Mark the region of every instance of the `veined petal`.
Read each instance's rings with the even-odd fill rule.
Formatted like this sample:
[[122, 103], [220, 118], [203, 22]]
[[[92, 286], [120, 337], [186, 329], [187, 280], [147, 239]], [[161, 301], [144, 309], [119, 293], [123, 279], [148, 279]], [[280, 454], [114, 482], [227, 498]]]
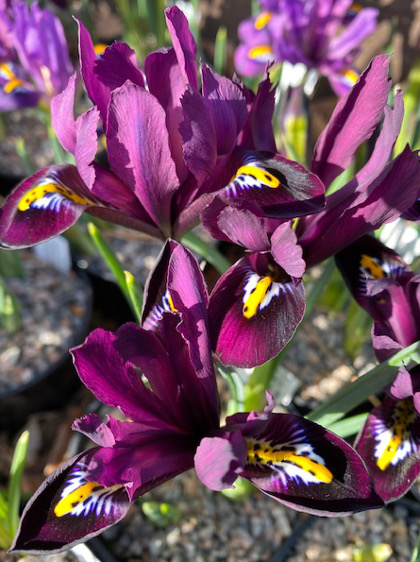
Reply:
[[305, 271], [305, 263], [302, 257], [302, 249], [297, 242], [297, 238], [290, 222], [287, 222], [277, 227], [271, 237], [271, 252], [275, 260], [286, 272], [289, 276], [296, 278], [301, 278]]
[[348, 95], [341, 99], [334, 111], [328, 125], [321, 134], [315, 147], [311, 170], [318, 175], [327, 186], [349, 165], [358, 147], [372, 135], [382, 116], [392, 82], [388, 79], [389, 57], [382, 55], [375, 57]]
[[135, 193], [148, 213], [155, 223], [164, 233], [169, 234], [171, 221], [170, 212], [170, 206], [172, 195], [179, 183], [176, 173], [175, 165], [170, 152], [168, 134], [165, 123], [165, 114], [163, 109], [155, 98], [144, 89], [127, 81], [123, 86], [112, 92], [108, 117], [107, 144], [109, 160], [112, 168]]
[[137, 64], [135, 52], [126, 43], [116, 42], [107, 47], [101, 57], [97, 59], [94, 65], [93, 71], [99, 82], [108, 88], [110, 92], [123, 85], [128, 80], [141, 87], [145, 86], [143, 75]]
[[0, 245], [9, 248], [19, 248], [31, 246], [51, 238], [64, 231], [75, 223], [84, 211], [99, 204], [92, 195], [82, 181], [75, 166], [67, 165], [57, 165], [42, 170], [19, 184], [9, 196], [0, 210]]
[[267, 494], [281, 502], [297, 510], [319, 515], [330, 516], [344, 515], [381, 506], [382, 502], [374, 492], [372, 479], [361, 458], [344, 440], [314, 423], [292, 414], [271, 414], [267, 423], [259, 431], [253, 422], [247, 427], [248, 421], [241, 430], [247, 446], [247, 459], [242, 475]]
[[266, 251], [270, 249], [270, 242], [265, 227], [263, 214], [259, 206], [247, 201], [235, 201], [230, 204], [219, 196], [216, 196], [213, 200], [201, 213], [201, 218], [203, 225], [213, 238], [228, 241], [241, 246], [251, 251]]
[[228, 202], [232, 200], [243, 200], [257, 203], [262, 209], [265, 216], [276, 218], [292, 218], [317, 212], [325, 206], [324, 194], [325, 190], [323, 185], [318, 178], [309, 172], [302, 166], [278, 155], [264, 155], [263, 153], [247, 152], [228, 185], [218, 192]]
[[210, 331], [214, 348], [222, 363], [242, 367], [252, 367], [262, 364], [278, 354], [288, 342], [302, 319], [305, 307], [304, 287], [301, 280], [292, 278], [279, 266], [267, 254], [252, 254], [240, 260], [223, 275], [217, 283], [210, 297], [209, 312]]
[[105, 487], [89, 479], [89, 465], [93, 462], [97, 449], [92, 449], [71, 459], [49, 476], [27, 504], [23, 513], [17, 535], [10, 550], [39, 553], [46, 552], [51, 553], [65, 550], [102, 532], [123, 518], [131, 505], [125, 487], [120, 485]]
[[70, 78], [67, 87], [59, 94], [51, 100], [51, 120], [52, 126], [62, 147], [67, 151], [74, 154], [76, 143], [76, 129], [74, 116], [73, 114], [74, 110], [75, 92], [77, 80], [77, 75], [75, 72]]
[[420, 472], [420, 418], [415, 409], [412, 397], [404, 400], [395, 400], [387, 396], [381, 405], [373, 409], [355, 443], [356, 449], [365, 461], [375, 480], [375, 489], [379, 495], [386, 503], [397, 499], [406, 493]]
[[168, 28], [181, 72], [185, 83], [191, 85], [193, 89], [197, 90], [198, 86], [197, 77], [196, 61], [197, 55], [197, 47], [193, 35], [189, 29], [188, 20], [178, 7], [174, 6], [165, 10], [165, 15]]
[[[119, 407], [128, 418], [156, 428], [172, 428], [177, 424], [172, 412], [166, 403], [145, 386], [141, 377], [141, 373], [129, 359], [136, 360], [128, 354], [120, 353], [116, 344], [119, 337], [119, 331], [115, 334], [101, 329], [96, 329], [91, 333], [83, 344], [71, 350], [73, 356], [76, 369], [82, 381], [101, 402], [112, 407]], [[160, 359], [154, 357], [149, 351], [149, 356], [143, 359], [153, 370], [157, 363], [163, 370], [168, 366], [164, 356]], [[151, 339], [154, 334], [149, 334]]]
[[194, 459], [195, 469], [200, 480], [209, 488], [216, 491], [234, 487], [232, 485], [242, 471], [246, 461], [247, 455], [246, 442], [239, 431], [235, 431], [222, 436], [211, 437], [202, 439], [197, 449]]

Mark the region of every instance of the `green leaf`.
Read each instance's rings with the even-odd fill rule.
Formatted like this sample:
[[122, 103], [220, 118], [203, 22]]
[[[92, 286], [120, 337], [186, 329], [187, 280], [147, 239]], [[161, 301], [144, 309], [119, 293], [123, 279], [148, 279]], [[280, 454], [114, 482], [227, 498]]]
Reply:
[[418, 341], [395, 354], [391, 358], [377, 366], [341, 390], [334, 396], [325, 403], [317, 408], [307, 415], [307, 418], [325, 427], [331, 427], [333, 423], [342, 418], [348, 412], [363, 402], [371, 395], [380, 391], [393, 380], [399, 367], [408, 364], [410, 359], [412, 359], [418, 362], [418, 353], [420, 350], [420, 341]]
[[218, 30], [216, 35], [214, 47], [214, 63], [213, 65], [216, 72], [221, 75], [225, 74], [227, 63], [227, 28], [224, 26], [220, 26]]
[[342, 419], [334, 423], [327, 428], [340, 437], [344, 439], [357, 434], [363, 426], [368, 416], [368, 413], [363, 413], [351, 417]]
[[27, 453], [29, 437], [29, 433], [26, 429], [20, 436], [18, 440], [15, 448], [10, 471], [10, 478], [8, 492], [9, 507], [8, 514], [8, 528], [10, 536], [14, 536], [16, 534], [19, 522], [20, 485], [25, 463]]
[[133, 275], [129, 271], [124, 271], [126, 285], [127, 287], [130, 299], [130, 303], [135, 315], [136, 320], [139, 325], [141, 325], [141, 318], [143, 302], [143, 292], [137, 281]]
[[247, 480], [241, 477], [238, 477], [233, 484], [235, 488], [230, 488], [222, 490], [221, 493], [231, 501], [243, 501], [247, 499], [251, 494], [251, 493], [255, 491], [255, 487]]
[[25, 274], [18, 252], [14, 251], [6, 250], [0, 250], [0, 275], [2, 276], [24, 278]]

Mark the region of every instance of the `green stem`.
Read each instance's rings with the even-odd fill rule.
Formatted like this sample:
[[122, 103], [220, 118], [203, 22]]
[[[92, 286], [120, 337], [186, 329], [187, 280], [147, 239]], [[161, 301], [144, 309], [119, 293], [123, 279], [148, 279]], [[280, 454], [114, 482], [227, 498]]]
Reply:
[[348, 412], [363, 402], [371, 395], [381, 390], [388, 384], [392, 382], [398, 368], [420, 351], [420, 340], [400, 351], [343, 389], [325, 403], [314, 410], [306, 417], [325, 427], [331, 427], [333, 423], [342, 418]]
[[412, 555], [410, 559], [410, 562], [420, 562], [420, 533], [419, 531], [417, 541], [414, 549], [412, 553]]
[[218, 370], [221, 376], [226, 380], [229, 387], [231, 398], [228, 405], [227, 414], [228, 416], [244, 410], [244, 387], [241, 379], [238, 373], [232, 368], [226, 367], [220, 364], [218, 366]]
[[194, 233], [188, 232], [182, 237], [181, 242], [190, 249], [198, 253], [221, 274], [223, 274], [228, 270], [231, 265], [225, 256], [224, 256], [214, 247]]

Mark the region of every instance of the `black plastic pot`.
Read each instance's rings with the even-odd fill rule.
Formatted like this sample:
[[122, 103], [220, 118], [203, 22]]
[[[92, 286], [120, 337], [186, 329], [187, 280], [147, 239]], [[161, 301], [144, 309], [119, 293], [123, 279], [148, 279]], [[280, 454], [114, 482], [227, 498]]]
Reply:
[[[67, 403], [74, 393], [81, 385], [73, 365], [69, 351], [66, 350], [57, 361], [33, 377], [30, 382], [0, 393], [0, 429], [14, 431], [23, 426], [32, 413], [60, 408]], [[79, 271], [78, 276], [83, 278], [85, 289], [88, 294], [87, 304], [81, 324], [74, 334], [69, 348], [82, 343], [88, 332], [92, 313], [92, 289], [88, 277]]]

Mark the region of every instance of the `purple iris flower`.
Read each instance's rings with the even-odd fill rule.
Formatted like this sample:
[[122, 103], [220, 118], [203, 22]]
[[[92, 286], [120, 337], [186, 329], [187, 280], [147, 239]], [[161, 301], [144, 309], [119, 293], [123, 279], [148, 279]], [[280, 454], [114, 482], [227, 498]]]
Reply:
[[253, 206], [236, 206], [216, 198], [202, 213], [203, 224], [214, 238], [229, 241], [244, 247], [248, 252], [218, 280], [211, 294], [209, 309], [209, 318], [213, 347], [222, 363], [243, 367], [253, 367], [264, 363], [279, 353], [289, 341], [303, 317], [305, 309], [305, 295], [302, 277], [306, 267], [290, 220], [280, 224], [275, 220], [266, 218]]
[[[384, 361], [398, 351], [420, 339], [420, 275], [415, 276], [399, 255], [372, 237], [365, 236], [335, 256], [336, 262], [349, 288], [356, 300], [374, 319], [372, 338], [378, 360]], [[375, 479], [375, 489], [385, 502], [393, 501], [407, 492], [420, 472], [420, 367], [417, 365], [409, 370], [402, 366], [381, 405], [372, 410], [356, 441], [356, 448], [368, 465]]]
[[338, 95], [344, 95], [354, 83], [358, 76], [351, 67], [361, 42], [375, 30], [378, 11], [372, 8], [365, 8], [349, 16], [352, 0], [278, 0], [270, 2], [260, 2], [263, 11], [257, 16], [243, 22], [238, 29], [240, 44], [235, 53], [235, 64], [237, 71], [245, 76], [254, 76], [262, 73], [268, 61], [287, 61], [294, 65], [299, 63], [305, 65], [307, 69], [314, 69], [321, 74], [328, 77], [333, 88]]
[[[124, 325], [115, 333], [97, 329], [89, 336], [84, 344], [72, 351], [76, 368], [83, 383], [106, 405], [119, 408], [130, 421], [119, 421], [110, 415], [104, 424], [97, 415], [90, 414], [74, 422], [73, 428], [91, 438], [96, 446], [73, 457], [48, 478], [26, 506], [12, 550], [55, 552], [98, 534], [121, 519], [126, 514], [131, 502], [146, 492], [182, 472], [194, 467], [200, 479], [213, 491], [231, 487], [240, 474], [265, 493], [296, 510], [327, 516], [342, 515], [384, 505], [373, 491], [371, 477], [359, 455], [344, 441], [318, 425], [295, 415], [274, 413], [272, 396], [268, 395], [269, 404], [263, 413], [241, 413], [228, 418], [224, 427], [219, 425], [220, 409], [207, 325], [206, 311], [208, 298], [199, 265], [193, 256], [179, 244], [169, 241], [163, 251], [148, 288], [145, 306], [145, 323], [150, 329], [131, 324]], [[149, 386], [144, 383], [142, 375], [148, 380]]]
[[387, 503], [403, 496], [410, 488], [420, 473], [420, 365], [408, 370], [402, 366], [393, 383], [387, 391], [385, 398], [380, 405], [372, 409], [355, 443], [356, 449], [364, 459], [375, 480], [375, 488], [379, 496]]
[[49, 10], [40, 8], [36, 1], [30, 6], [22, 0], [13, 0], [8, 7], [3, 7], [0, 13], [0, 110], [9, 110], [21, 107], [37, 105], [42, 98], [50, 99], [62, 91], [67, 85], [69, 78], [73, 72], [63, 28], [59, 19]]
[[392, 83], [388, 77], [389, 57], [382, 55], [374, 59], [353, 88], [337, 105], [327, 126], [319, 137], [315, 147], [311, 170], [321, 178], [327, 188], [351, 163], [359, 146], [377, 133], [375, 145], [368, 161], [347, 184], [337, 191], [327, 196], [325, 209], [313, 216], [300, 218], [296, 231], [306, 265], [310, 267], [337, 253], [362, 236], [397, 218], [414, 204], [419, 196], [420, 176], [420, 162], [417, 152], [411, 150], [408, 145], [402, 153], [390, 161], [394, 145], [400, 130], [404, 112], [403, 107], [402, 92], [396, 92], [393, 109], [386, 104]]
[[[74, 224], [83, 211], [143, 231], [160, 238], [179, 238], [199, 222], [200, 211], [217, 195], [234, 200], [254, 201], [267, 216], [287, 217], [319, 211], [324, 205], [324, 186], [314, 175], [275, 154], [276, 150], [271, 123], [275, 95], [267, 78], [262, 82], [256, 95], [238, 83], [217, 75], [204, 65], [201, 69], [202, 91], [198, 90], [196, 63], [197, 48], [183, 13], [175, 7], [165, 11], [173, 48], [152, 53], [146, 58], [144, 73], [138, 68], [134, 52], [125, 44], [115, 42], [98, 60], [88, 31], [80, 23], [79, 38], [81, 73], [88, 94], [95, 106], [75, 120], [73, 114], [76, 78], [72, 76], [65, 91], [52, 101], [52, 123], [61, 145], [75, 156], [76, 166], [51, 166], [26, 179], [10, 196], [1, 210], [0, 223], [0, 242], [4, 247], [17, 247], [32, 245], [52, 237]], [[102, 167], [94, 161], [97, 149], [97, 130], [100, 119], [104, 129], [110, 170]]]

